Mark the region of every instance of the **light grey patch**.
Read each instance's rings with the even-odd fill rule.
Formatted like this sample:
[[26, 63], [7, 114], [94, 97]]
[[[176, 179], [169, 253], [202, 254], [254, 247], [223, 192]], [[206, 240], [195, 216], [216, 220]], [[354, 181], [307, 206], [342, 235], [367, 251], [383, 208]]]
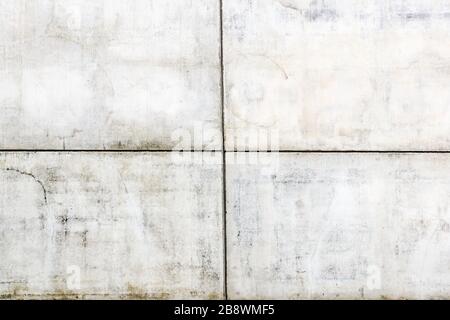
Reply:
[[293, 4], [286, 1], [280, 0], [276, 1], [283, 7], [288, 9], [301, 12], [301, 11], [298, 7]]
[[323, 9], [319, 9], [315, 8], [317, 9], [311, 9], [306, 11], [305, 14], [309, 21], [315, 22], [316, 21], [331, 21], [335, 20], [338, 16], [336, 11], [332, 9], [322, 8]]
[[301, 16], [310, 22], [329, 21], [334, 21], [339, 16], [336, 10], [327, 6], [327, 4], [323, 1], [313, 1], [309, 4], [309, 8], [305, 9], [300, 8], [294, 4], [288, 1], [284, 0], [278, 0], [277, 3], [283, 7], [283, 8], [298, 12]]
[[427, 13], [422, 13], [418, 12], [420, 13], [399, 13], [398, 16], [403, 19], [408, 21], [421, 20], [427, 20], [431, 18], [431, 14]]

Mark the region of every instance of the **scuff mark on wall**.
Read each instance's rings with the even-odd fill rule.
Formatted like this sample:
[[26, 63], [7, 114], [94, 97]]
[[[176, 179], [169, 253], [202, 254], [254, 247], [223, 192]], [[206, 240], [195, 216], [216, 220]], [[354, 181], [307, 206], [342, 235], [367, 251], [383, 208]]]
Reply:
[[14, 168], [7, 168], [4, 170], [15, 172], [21, 175], [24, 175], [32, 178], [35, 182], [39, 184], [43, 192], [43, 196], [45, 204], [47, 204], [47, 191], [42, 181], [37, 178], [34, 174], [16, 169]]

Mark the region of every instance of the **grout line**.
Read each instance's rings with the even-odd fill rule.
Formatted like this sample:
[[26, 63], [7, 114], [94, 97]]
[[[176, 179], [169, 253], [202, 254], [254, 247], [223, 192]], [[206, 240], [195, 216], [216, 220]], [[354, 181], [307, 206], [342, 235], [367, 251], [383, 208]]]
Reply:
[[429, 151], [423, 150], [317, 150], [311, 149], [313, 150], [269, 150], [251, 151], [247, 150], [243, 151], [236, 150], [232, 151], [225, 151], [225, 153], [371, 153], [375, 154], [380, 153], [386, 153], [390, 154], [397, 153], [405, 153], [428, 154], [446, 154], [450, 153], [450, 150], [427, 150]]
[[227, 199], [226, 194], [226, 161], [225, 138], [225, 106], [224, 71], [224, 61], [223, 38], [223, 0], [219, 0], [219, 4], [220, 38], [220, 89], [221, 111], [222, 146], [222, 187], [223, 195], [222, 193], [223, 209], [223, 218], [222, 222], [223, 226], [223, 275], [224, 299], [228, 301], [228, 272], [227, 249], [227, 212], [226, 203]]
[[[81, 149], [0, 149], [0, 153], [78, 153], [169, 153], [173, 152], [184, 153], [212, 153], [219, 152], [224, 154], [229, 153], [374, 153], [372, 154], [382, 153], [395, 154], [393, 153], [420, 154], [450, 154], [450, 150], [313, 150], [267, 150], [253, 151], [245, 150], [241, 151], [237, 150], [232, 151], [222, 150], [169, 150], [165, 149], [159, 150], [153, 150], [113, 149], [104, 150], [102, 149], [97, 150], [89, 149], [85, 150]], [[225, 143], [225, 137], [223, 137], [223, 143]]]
[[8, 153], [33, 152], [51, 153], [55, 152], [64, 153], [64, 152], [71, 153], [170, 153], [174, 152], [183, 153], [205, 153], [224, 152], [221, 150], [174, 150], [164, 149], [158, 150], [154, 149], [144, 150], [146, 149], [141, 150], [125, 149], [106, 149], [108, 150], [101, 149], [97, 150], [93, 149], [89, 149], [85, 150], [81, 149], [0, 149], [0, 152]]

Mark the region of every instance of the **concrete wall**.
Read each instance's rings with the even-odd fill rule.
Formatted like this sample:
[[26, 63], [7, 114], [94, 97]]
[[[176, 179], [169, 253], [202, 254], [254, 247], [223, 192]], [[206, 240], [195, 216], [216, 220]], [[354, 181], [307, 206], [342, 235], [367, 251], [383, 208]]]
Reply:
[[228, 244], [228, 272], [229, 294], [231, 298], [289, 298], [414, 299], [447, 298], [450, 291], [450, 154], [347, 154], [287, 153], [278, 155], [266, 154], [261, 156], [266, 164], [272, 162], [272, 166], [260, 164], [229, 165], [227, 170]]
[[9, 153], [0, 155], [0, 187], [1, 193], [0, 210], [0, 253], [0, 293], [17, 298], [59, 298], [63, 297], [102, 298], [223, 298], [222, 189], [222, 174], [220, 166], [192, 160], [186, 161], [174, 160], [169, 153], [53, 153]]
[[224, 32], [226, 92], [226, 129], [237, 141], [227, 140], [227, 147], [258, 149], [254, 143], [245, 143], [242, 138], [259, 129], [279, 131], [279, 147], [284, 150], [449, 150], [450, 141], [449, 113], [450, 95], [447, 85], [449, 77], [450, 43], [448, 32], [450, 25], [450, 2], [443, 0], [255, 0], [226, 0], [224, 4]]
[[171, 135], [179, 131], [193, 134], [194, 124], [208, 130], [203, 142], [196, 147], [200, 150], [221, 149], [219, 32], [219, 1], [203, 0], [187, 1], [131, 0], [71, 0], [67, 1], [49, 0], [0, 0], [0, 14], [0, 102], [2, 107], [0, 145], [4, 149], [140, 149], [149, 150], [170, 149], [176, 145]]
[[263, 298], [308, 299], [335, 298], [376, 299], [449, 298], [450, 292], [450, 139], [450, 37], [450, 2], [442, 0], [129, 0], [0, 0], [0, 297], [26, 299], [68, 298], [183, 299]]

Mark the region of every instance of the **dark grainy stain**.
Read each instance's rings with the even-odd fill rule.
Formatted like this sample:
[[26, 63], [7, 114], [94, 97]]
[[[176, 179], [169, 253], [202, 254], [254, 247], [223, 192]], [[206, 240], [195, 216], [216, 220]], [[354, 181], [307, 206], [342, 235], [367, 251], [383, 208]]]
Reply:
[[51, 184], [64, 180], [64, 178], [59, 176], [57, 172], [58, 169], [54, 168], [46, 168], [46, 181]]
[[0, 294], [0, 299], [14, 299], [18, 296], [22, 295], [23, 293], [28, 291], [28, 282], [26, 281], [12, 281], [10, 282], [9, 283], [9, 292], [5, 294]]
[[[77, 300], [100, 299], [113, 299], [136, 300], [164, 300], [171, 299], [172, 295], [168, 292], [148, 293], [138, 287], [128, 286], [128, 292], [116, 294], [104, 293], [73, 293], [60, 291], [52, 293], [32, 294], [21, 293], [17, 290], [14, 292], [4, 294], [0, 294], [0, 300], [3, 299], [28, 300], [33, 299], [62, 300]], [[214, 300], [224, 299], [220, 293], [216, 292], [207, 294], [207, 299]], [[193, 297], [201, 297], [206, 293], [202, 292], [190, 291], [189, 293]]]
[[155, 150], [165, 150], [171, 147], [172, 146], [163, 145], [165, 144], [155, 141], [147, 141], [141, 142], [137, 144], [134, 142], [130, 140], [131, 141], [118, 141], [116, 142], [111, 144], [108, 149], [113, 150], [125, 150], [130, 149], [138, 151]]
[[211, 300], [217, 300], [222, 299], [224, 298], [222, 294], [216, 292], [214, 293], [209, 293], [207, 296], [208, 299]]
[[208, 279], [213, 280], [219, 280], [220, 278], [219, 274], [216, 272], [213, 266], [212, 261], [211, 253], [209, 252], [202, 252], [201, 255], [201, 267], [202, 279], [204, 280]]
[[359, 290], [361, 298], [364, 299], [365, 295], [364, 291], [364, 287], [361, 287]]
[[67, 236], [69, 232], [69, 228], [68, 225], [69, 221], [69, 217], [68, 217], [67, 213], [64, 215], [56, 217], [57, 221], [63, 226], [64, 235]]
[[88, 230], [86, 230], [81, 233], [82, 244], [84, 248], [86, 248], [88, 244], [87, 238]]
[[127, 287], [127, 293], [126, 295], [122, 295], [121, 298], [125, 298], [135, 300], [143, 300], [150, 299], [165, 300], [170, 298], [170, 294], [166, 292], [162, 292], [154, 293], [151, 294], [146, 292], [143, 289], [130, 284], [128, 284]]

